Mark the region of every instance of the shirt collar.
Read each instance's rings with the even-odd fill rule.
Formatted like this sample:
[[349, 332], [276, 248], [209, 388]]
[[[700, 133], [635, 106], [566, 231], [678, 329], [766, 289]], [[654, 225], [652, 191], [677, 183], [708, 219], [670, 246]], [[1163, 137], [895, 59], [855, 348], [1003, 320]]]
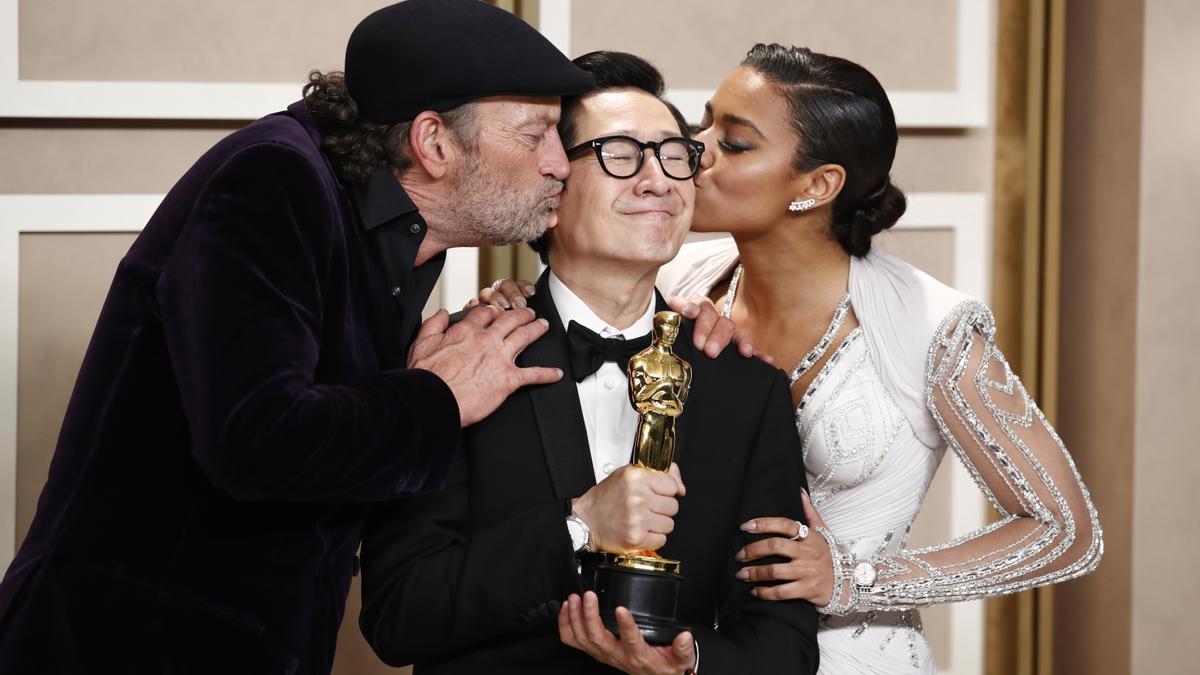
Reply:
[[404, 215], [417, 212], [417, 207], [409, 196], [392, 174], [388, 166], [384, 165], [375, 169], [366, 183], [352, 186], [351, 192], [359, 213], [364, 228], [368, 231]]
[[568, 328], [572, 320], [604, 337], [611, 337], [620, 334], [629, 339], [649, 334], [653, 328], [653, 318], [655, 311], [655, 297], [653, 293], [647, 300], [647, 310], [631, 326], [620, 328], [611, 326], [592, 311], [590, 307], [564, 284], [551, 270], [548, 281], [552, 299], [564, 329]]

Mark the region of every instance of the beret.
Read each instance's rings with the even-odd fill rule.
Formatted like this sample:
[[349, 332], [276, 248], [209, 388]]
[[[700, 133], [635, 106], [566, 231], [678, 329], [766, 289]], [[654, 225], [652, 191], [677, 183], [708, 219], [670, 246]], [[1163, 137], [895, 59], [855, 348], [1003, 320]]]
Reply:
[[571, 62], [541, 34], [513, 14], [478, 0], [406, 0], [371, 13], [357, 25], [347, 44], [345, 70], [347, 89], [357, 105], [359, 120], [381, 125], [410, 121], [423, 111], [444, 112], [478, 98], [505, 95], [538, 96], [562, 96], [582, 93], [594, 87], [591, 76]]

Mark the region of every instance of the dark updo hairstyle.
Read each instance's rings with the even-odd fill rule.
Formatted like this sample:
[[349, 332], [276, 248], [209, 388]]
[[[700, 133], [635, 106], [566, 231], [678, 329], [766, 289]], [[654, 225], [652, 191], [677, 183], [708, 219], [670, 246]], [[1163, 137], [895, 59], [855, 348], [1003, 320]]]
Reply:
[[843, 248], [851, 255], [861, 257], [870, 252], [872, 236], [894, 225], [906, 210], [906, 196], [891, 182], [889, 174], [895, 155], [898, 138], [894, 114], [884, 89], [875, 77], [862, 66], [844, 59], [814, 52], [806, 48], [759, 43], [750, 50], [742, 64], [760, 73], [776, 87], [787, 101], [791, 112], [791, 125], [801, 140], [793, 165], [797, 171], [810, 171], [824, 164], [838, 164], [846, 170], [845, 184], [833, 204], [832, 231]]

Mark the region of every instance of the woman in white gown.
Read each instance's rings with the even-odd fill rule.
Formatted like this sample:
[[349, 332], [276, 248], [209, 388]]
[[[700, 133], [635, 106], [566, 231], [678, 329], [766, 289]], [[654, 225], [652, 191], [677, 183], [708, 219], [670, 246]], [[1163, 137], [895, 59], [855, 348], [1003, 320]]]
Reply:
[[[901, 260], [871, 248], [871, 236], [897, 222], [906, 202], [889, 177], [898, 137], [892, 109], [879, 82], [858, 64], [803, 49], [757, 44], [709, 101], [699, 137], [707, 148], [699, 175], [694, 232], [731, 232], [732, 238], [690, 244], [658, 277], [663, 293], [707, 297], [791, 374], [798, 432], [802, 437], [812, 503], [824, 525], [807, 534], [794, 521], [765, 517], [746, 524], [746, 529], [779, 535], [747, 547], [740, 560], [780, 554], [791, 562], [746, 568], [746, 582], [777, 581], [754, 589], [762, 598], [811, 600], [825, 613], [819, 635], [822, 674], [936, 672], [917, 611], [922, 606], [1010, 593], [1079, 576], [1095, 569], [1103, 549], [1098, 515], [1068, 452], [995, 346], [993, 316], [984, 304], [940, 283]], [[940, 546], [908, 548], [907, 535], [946, 448], [955, 451], [1001, 517], [997, 522]]]

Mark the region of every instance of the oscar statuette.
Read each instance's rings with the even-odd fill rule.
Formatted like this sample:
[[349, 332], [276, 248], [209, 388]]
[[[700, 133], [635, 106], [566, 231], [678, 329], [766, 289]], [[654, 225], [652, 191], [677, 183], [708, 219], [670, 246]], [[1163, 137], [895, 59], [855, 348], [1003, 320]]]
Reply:
[[[675, 312], [661, 311], [654, 316], [653, 341], [649, 347], [630, 358], [628, 368], [631, 404], [640, 415], [632, 455], [634, 465], [657, 471], [668, 471], [675, 453], [675, 418], [682, 414], [692, 379], [691, 365], [673, 353], [672, 346], [678, 334], [681, 318]], [[622, 553], [602, 552], [600, 564], [595, 569], [595, 589], [599, 598], [601, 618], [608, 629], [617, 635], [616, 608], [622, 606], [631, 612], [646, 642], [655, 645], [669, 644], [678, 633], [689, 629], [676, 620], [679, 591], [682, 579], [679, 561], [663, 558], [652, 550]]]

